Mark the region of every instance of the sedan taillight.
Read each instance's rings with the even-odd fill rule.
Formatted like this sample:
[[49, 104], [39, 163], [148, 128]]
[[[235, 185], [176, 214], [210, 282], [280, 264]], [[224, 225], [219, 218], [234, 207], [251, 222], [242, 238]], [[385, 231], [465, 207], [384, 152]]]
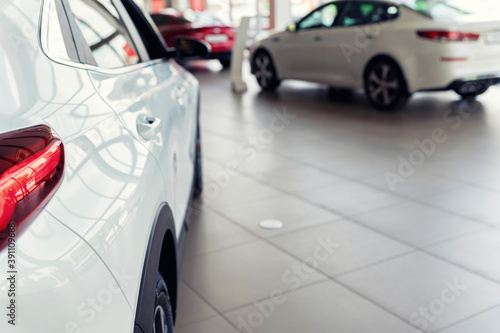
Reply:
[[450, 31], [428, 30], [421, 30], [417, 31], [417, 35], [422, 38], [435, 41], [446, 42], [454, 42], [473, 41], [477, 41], [480, 37], [480, 33], [464, 32]]
[[12, 224], [16, 225], [35, 215], [48, 201], [53, 194], [62, 177], [64, 164], [64, 152], [63, 145], [60, 139], [56, 138], [50, 128], [42, 125], [7, 133], [0, 135], [0, 233]]

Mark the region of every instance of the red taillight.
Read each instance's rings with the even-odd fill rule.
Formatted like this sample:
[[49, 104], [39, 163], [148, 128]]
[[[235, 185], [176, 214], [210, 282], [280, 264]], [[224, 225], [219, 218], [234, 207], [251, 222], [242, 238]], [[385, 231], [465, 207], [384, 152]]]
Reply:
[[422, 38], [431, 40], [435, 41], [450, 42], [475, 41], [477, 41], [480, 37], [479, 33], [466, 32], [446, 31], [422, 30], [421, 31], [417, 31], [417, 35]]
[[0, 233], [11, 223], [17, 224], [23, 221], [43, 206], [50, 198], [62, 177], [64, 162], [64, 152], [61, 140], [55, 137], [48, 126], [37, 126], [0, 135]]

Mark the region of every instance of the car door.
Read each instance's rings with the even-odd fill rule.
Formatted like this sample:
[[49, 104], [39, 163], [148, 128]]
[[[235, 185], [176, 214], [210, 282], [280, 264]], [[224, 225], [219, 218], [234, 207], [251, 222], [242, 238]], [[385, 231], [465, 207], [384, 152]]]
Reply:
[[325, 66], [328, 77], [335, 83], [345, 86], [349, 86], [356, 87], [360, 85], [362, 78], [362, 71], [367, 62], [374, 54], [374, 49], [377, 43], [383, 28], [383, 24], [393, 18], [397, 11], [396, 7], [383, 2], [365, 1], [352, 1], [347, 2], [341, 15], [336, 23], [336, 26], [327, 33], [323, 42], [323, 48], [329, 56], [329, 65]]
[[183, 221], [193, 177], [193, 163], [189, 163], [191, 157], [190, 146], [194, 144], [187, 133], [193, 133], [195, 125], [194, 114], [185, 112], [198, 96], [189, 96], [186, 85], [186, 79], [182, 69], [173, 62], [163, 60], [151, 61], [145, 46], [126, 9], [120, 1], [104, 0], [68, 0], [74, 17], [75, 26], [73, 30], [85, 50], [86, 57], [85, 62], [91, 79], [97, 91], [116, 113], [133, 136], [149, 149], [160, 165], [167, 188], [167, 202], [173, 211], [178, 237], [183, 227]]
[[315, 81], [325, 81], [325, 66], [329, 66], [329, 56], [327, 52], [330, 48], [326, 43], [327, 35], [331, 33], [331, 29], [335, 25], [343, 6], [343, 2], [337, 3], [330, 3], [320, 7], [305, 17], [297, 23], [295, 32], [291, 32], [278, 38], [282, 38], [282, 41], [277, 41], [280, 45], [278, 48], [278, 61], [283, 72], [288, 73], [291, 78]]

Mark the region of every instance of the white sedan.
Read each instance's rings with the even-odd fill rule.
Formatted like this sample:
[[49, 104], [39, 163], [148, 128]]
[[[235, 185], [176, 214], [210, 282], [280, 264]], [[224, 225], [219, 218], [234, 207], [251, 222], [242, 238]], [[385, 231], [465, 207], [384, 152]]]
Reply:
[[291, 24], [285, 32], [272, 35], [256, 44], [251, 59], [252, 70], [263, 90], [275, 90], [283, 79], [296, 79], [317, 82], [345, 88], [364, 88], [368, 99], [374, 107], [387, 110], [395, 109], [404, 104], [412, 93], [422, 91], [454, 90], [463, 97], [482, 95], [491, 85], [500, 83], [500, 20], [497, 15], [473, 14], [460, 6], [460, 2], [432, 0], [412, 0], [398, 1], [356, 0], [344, 1], [340, 0], [327, 3], [313, 11], [298, 22]]
[[177, 276], [186, 225], [186, 214], [193, 192], [201, 192], [201, 173], [198, 119], [199, 103], [199, 83], [172, 59], [206, 56], [209, 51], [205, 44], [185, 38], [177, 40], [176, 49], [167, 49], [148, 19], [131, 0], [13, 0], [1, 2], [0, 11], [0, 201], [0, 332], [107, 333], [111, 332], [172, 333], [177, 301]]

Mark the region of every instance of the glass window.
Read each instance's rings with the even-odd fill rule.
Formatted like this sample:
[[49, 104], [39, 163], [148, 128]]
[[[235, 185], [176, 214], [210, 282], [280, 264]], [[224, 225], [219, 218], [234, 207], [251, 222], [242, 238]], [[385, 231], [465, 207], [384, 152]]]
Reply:
[[307, 29], [324, 28], [328, 28], [332, 27], [337, 17], [339, 11], [338, 9], [338, 5], [334, 4], [330, 4], [320, 8], [313, 12], [302, 20], [299, 24], [299, 29]]
[[168, 25], [166, 24], [171, 24], [173, 20], [172, 19], [170, 16], [161, 14], [152, 14], [151, 17], [157, 26]]
[[390, 20], [396, 18], [398, 15], [399, 11], [398, 7], [389, 5], [382, 3], [370, 3], [356, 2], [352, 2], [347, 5], [342, 21], [340, 24], [342, 26], [348, 26], [361, 25], [381, 22]]
[[447, 0], [439, 1], [417, 0], [406, 0], [402, 2], [407, 6], [428, 16], [432, 17], [436, 19], [441, 19], [452, 18], [458, 16], [465, 15], [469, 14], [469, 8], [464, 2]]
[[132, 40], [116, 9], [109, 0], [69, 0], [70, 5], [78, 25], [85, 39], [89, 46], [97, 65], [106, 68], [117, 68], [137, 64], [140, 60]]

